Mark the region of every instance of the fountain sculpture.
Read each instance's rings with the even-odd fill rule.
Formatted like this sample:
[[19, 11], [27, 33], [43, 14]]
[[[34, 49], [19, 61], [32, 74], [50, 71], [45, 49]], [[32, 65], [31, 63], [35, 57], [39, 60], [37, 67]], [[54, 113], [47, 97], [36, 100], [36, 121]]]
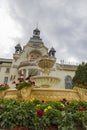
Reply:
[[41, 75], [39, 76], [35, 76], [31, 77], [31, 80], [35, 82], [37, 87], [41, 87], [46, 88], [50, 87], [54, 88], [52, 87], [57, 87], [58, 82], [59, 84], [60, 79], [57, 77], [51, 76], [49, 75], [52, 67], [53, 67], [56, 61], [56, 58], [51, 56], [46, 55], [44, 56], [40, 59], [39, 58], [38, 65], [41, 69]]

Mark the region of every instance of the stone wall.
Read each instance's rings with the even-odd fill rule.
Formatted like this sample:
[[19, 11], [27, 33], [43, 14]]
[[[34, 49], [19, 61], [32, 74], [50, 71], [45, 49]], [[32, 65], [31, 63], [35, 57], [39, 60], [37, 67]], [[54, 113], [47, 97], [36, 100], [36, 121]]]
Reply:
[[30, 87], [32, 88], [23, 88], [21, 91], [10, 89], [6, 91], [0, 91], [0, 97], [3, 98], [10, 98], [21, 99], [28, 100], [32, 98], [35, 98], [41, 100], [48, 101], [52, 100], [50, 101], [55, 101], [60, 100], [64, 98], [66, 98], [68, 100], [83, 100], [87, 101], [87, 90], [81, 89], [76, 88], [72, 90], [61, 89], [60, 91], [60, 89], [44, 88], [36, 88]]

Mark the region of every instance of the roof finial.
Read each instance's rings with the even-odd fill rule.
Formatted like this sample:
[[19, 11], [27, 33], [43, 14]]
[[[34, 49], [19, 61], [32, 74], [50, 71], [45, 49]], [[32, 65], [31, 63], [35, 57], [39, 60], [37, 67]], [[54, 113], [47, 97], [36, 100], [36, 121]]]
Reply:
[[38, 28], [39, 23], [37, 21], [36, 26], [37, 30]]
[[40, 30], [38, 28], [38, 22], [36, 28], [36, 29], [33, 30], [33, 36], [35, 36], [39, 37], [40, 35]]

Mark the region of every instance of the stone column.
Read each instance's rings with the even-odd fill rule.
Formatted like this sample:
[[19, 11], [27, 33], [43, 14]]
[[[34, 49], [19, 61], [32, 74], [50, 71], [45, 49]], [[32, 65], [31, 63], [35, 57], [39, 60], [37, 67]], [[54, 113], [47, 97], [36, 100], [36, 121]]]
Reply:
[[28, 69], [26, 69], [26, 77], [30, 76], [28, 74]]

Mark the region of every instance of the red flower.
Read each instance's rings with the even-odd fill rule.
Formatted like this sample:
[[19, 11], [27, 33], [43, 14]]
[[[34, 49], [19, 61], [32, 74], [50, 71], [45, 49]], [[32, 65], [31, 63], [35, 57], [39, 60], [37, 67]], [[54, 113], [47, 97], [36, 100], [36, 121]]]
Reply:
[[23, 82], [25, 80], [19, 80], [19, 82]]
[[85, 86], [87, 86], [87, 84], [82, 85]]
[[24, 76], [24, 74], [20, 74], [20, 76]]
[[25, 79], [25, 80], [29, 80], [31, 78], [28, 77], [26, 78]]
[[19, 82], [24, 82], [24, 78], [18, 78]]
[[18, 82], [16, 85], [17, 88], [18, 84]]
[[17, 79], [20, 80], [20, 78]]
[[17, 82], [13, 81], [12, 84], [15, 84]]
[[68, 105], [69, 105], [69, 102], [67, 100], [65, 104]]
[[37, 110], [37, 115], [38, 117], [42, 117], [43, 115], [43, 111], [41, 110]]
[[32, 85], [35, 85], [35, 82], [32, 82]]
[[44, 103], [44, 100], [42, 100], [42, 103]]
[[80, 109], [79, 107], [79, 111], [85, 111], [85, 108], [81, 107]]
[[4, 84], [1, 84], [0, 86], [4, 86]]
[[66, 102], [68, 100], [65, 98], [64, 97], [62, 101]]

